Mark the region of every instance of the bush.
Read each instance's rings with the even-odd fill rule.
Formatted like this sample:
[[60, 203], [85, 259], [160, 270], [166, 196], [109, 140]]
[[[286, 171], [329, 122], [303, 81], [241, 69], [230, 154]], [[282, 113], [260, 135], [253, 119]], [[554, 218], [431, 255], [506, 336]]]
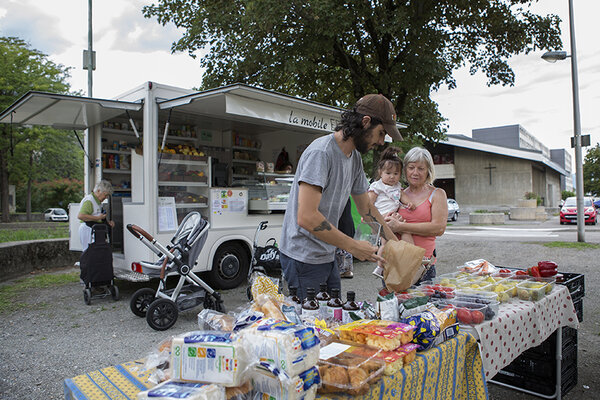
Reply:
[[[51, 207], [60, 207], [67, 210], [69, 203], [76, 203], [80, 202], [83, 196], [83, 182], [79, 180], [65, 178], [52, 181], [40, 182], [34, 182], [32, 186], [32, 212], [40, 212]], [[23, 186], [18, 186], [16, 199], [18, 212], [25, 212], [26, 206], [26, 188]]]
[[536, 199], [536, 203], [538, 206], [542, 204], [542, 200], [541, 197], [534, 192], [526, 192], [524, 197], [528, 200], [532, 199]]
[[576, 195], [577, 194], [571, 191], [565, 190], [561, 192], [561, 196], [562, 200], [566, 200], [569, 197], [575, 197]]

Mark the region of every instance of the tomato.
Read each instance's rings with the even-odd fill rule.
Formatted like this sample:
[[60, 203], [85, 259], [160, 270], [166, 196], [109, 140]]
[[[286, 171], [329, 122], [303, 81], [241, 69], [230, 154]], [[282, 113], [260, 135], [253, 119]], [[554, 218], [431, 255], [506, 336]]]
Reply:
[[469, 310], [465, 308], [459, 308], [457, 311], [457, 317], [460, 322], [464, 324], [471, 324], [472, 322], [472, 316], [470, 310]]
[[479, 324], [483, 322], [485, 318], [484, 314], [480, 311], [476, 310], [472, 310], [474, 311], [471, 311], [471, 319], [473, 324]]

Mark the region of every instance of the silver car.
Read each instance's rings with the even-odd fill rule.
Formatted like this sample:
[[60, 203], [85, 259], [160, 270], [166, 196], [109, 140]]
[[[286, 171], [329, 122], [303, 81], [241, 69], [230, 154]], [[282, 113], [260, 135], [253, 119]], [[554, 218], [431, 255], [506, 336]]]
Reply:
[[460, 210], [459, 206], [456, 200], [452, 199], [448, 198], [450, 199], [447, 199], [448, 213], [447, 219], [453, 221], [457, 221]]

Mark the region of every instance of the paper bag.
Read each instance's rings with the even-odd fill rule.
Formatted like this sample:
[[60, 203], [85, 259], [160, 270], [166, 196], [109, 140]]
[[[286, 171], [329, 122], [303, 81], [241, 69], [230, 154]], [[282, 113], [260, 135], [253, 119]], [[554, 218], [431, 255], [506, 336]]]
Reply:
[[400, 292], [405, 290], [417, 282], [424, 272], [424, 268], [422, 264], [425, 249], [403, 241], [388, 241], [385, 245], [382, 255], [386, 262], [384, 272], [384, 280], [387, 287], [390, 291]]

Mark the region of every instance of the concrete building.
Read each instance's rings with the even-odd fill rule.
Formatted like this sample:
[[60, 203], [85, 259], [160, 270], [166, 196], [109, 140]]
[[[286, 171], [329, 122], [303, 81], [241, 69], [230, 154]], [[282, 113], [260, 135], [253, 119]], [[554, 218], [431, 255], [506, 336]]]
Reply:
[[461, 206], [475, 209], [495, 207], [502, 208], [516, 206], [518, 201], [523, 198], [527, 192], [533, 192], [541, 197], [543, 205], [547, 207], [558, 207], [562, 192], [570, 180], [571, 159], [569, 154], [563, 149], [550, 150], [520, 125], [511, 125], [502, 127], [479, 129], [473, 130], [473, 137], [449, 134], [446, 141], [427, 146], [433, 156], [436, 169], [436, 180], [435, 185], [444, 189], [449, 198], [455, 198]]

